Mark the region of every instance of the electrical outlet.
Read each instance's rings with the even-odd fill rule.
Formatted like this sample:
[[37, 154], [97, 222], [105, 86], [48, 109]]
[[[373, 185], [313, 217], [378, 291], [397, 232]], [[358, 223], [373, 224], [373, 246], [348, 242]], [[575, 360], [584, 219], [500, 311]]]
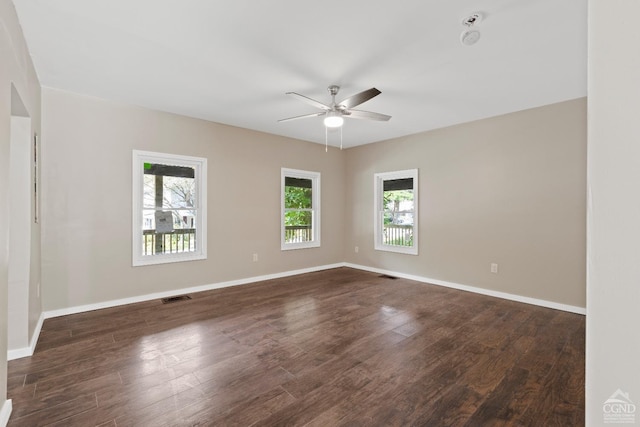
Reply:
[[258, 260], [258, 255], [259, 254], [255, 253], [253, 255], [253, 262], [257, 262]]
[[42, 284], [38, 283], [37, 288], [37, 297], [40, 298], [41, 289], [41, 285]]
[[356, 245], [354, 249], [355, 253], [358, 253], [359, 251], [359, 247], [357, 246]]
[[491, 265], [490, 269], [491, 273], [493, 273], [497, 274], [498, 272], [498, 264], [496, 263], [491, 263]]

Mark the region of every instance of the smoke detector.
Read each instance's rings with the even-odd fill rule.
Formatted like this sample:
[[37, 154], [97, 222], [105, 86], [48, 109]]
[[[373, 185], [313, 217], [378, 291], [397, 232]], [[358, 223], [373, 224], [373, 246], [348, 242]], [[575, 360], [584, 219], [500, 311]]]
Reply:
[[460, 40], [463, 45], [469, 46], [474, 44], [479, 40], [481, 35], [479, 31], [475, 30], [471, 30], [473, 31], [463, 31], [463, 32], [460, 37]]
[[479, 24], [482, 20], [483, 16], [481, 12], [477, 12], [470, 15], [462, 20], [462, 24], [469, 29], [463, 31], [460, 36], [460, 40], [463, 45], [469, 46], [475, 44], [479, 40], [481, 35], [478, 30], [473, 29], [473, 26]]

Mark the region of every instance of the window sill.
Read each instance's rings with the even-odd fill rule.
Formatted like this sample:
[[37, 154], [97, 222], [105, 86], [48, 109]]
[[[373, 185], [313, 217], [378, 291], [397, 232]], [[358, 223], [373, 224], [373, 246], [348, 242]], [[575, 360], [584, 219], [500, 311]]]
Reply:
[[386, 245], [376, 245], [375, 250], [381, 251], [398, 253], [410, 255], [418, 255], [418, 251], [417, 247], [406, 247]]
[[132, 264], [134, 267], [141, 266], [162, 264], [193, 261], [204, 260], [208, 259], [206, 254], [160, 254], [156, 255], [142, 257], [134, 259]]
[[306, 242], [304, 243], [294, 243], [282, 244], [281, 246], [281, 250], [284, 251], [302, 249], [321, 247], [320, 242]]

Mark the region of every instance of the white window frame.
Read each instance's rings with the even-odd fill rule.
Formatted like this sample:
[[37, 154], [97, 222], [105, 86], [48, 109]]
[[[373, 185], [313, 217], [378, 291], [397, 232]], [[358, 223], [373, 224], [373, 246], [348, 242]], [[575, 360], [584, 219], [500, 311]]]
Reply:
[[[320, 236], [321, 236], [320, 228], [321, 220], [320, 194], [321, 190], [321, 173], [294, 169], [293, 169], [281, 168], [281, 214], [280, 218], [281, 230], [281, 250], [291, 250], [318, 247], [321, 246]], [[285, 243], [285, 177], [290, 177], [304, 179], [310, 179], [312, 182], [312, 226], [313, 240], [308, 242], [303, 242]]]
[[[419, 204], [418, 193], [418, 169], [407, 170], [381, 173], [374, 174], [374, 245], [376, 250], [392, 252], [413, 255], [418, 255], [418, 225], [419, 221], [418, 208]], [[384, 181], [400, 179], [407, 179], [408, 177], [413, 179], [414, 206], [413, 211], [413, 246], [400, 246], [385, 244], [383, 243], [384, 223], [384, 210], [380, 210], [383, 204]]]
[[[207, 159], [205, 158], [136, 150], [133, 150], [132, 189], [133, 204], [132, 219], [132, 266], [140, 266], [207, 259]], [[196, 189], [196, 204], [195, 208], [197, 212], [195, 224], [196, 234], [196, 250], [191, 252], [147, 255], [142, 255], [143, 225], [144, 169], [144, 163], [156, 163], [168, 165], [190, 167], [196, 169], [194, 174]]]

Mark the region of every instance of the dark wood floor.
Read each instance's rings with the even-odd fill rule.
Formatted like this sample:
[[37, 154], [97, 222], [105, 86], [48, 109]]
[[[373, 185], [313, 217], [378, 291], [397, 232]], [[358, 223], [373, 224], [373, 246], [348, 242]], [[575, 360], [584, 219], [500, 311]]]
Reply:
[[332, 426], [336, 425], [365, 426], [421, 425], [426, 426], [577, 426], [584, 425], [584, 344], [585, 322], [584, 316], [399, 279], [395, 280], [352, 269], [343, 268], [190, 295], [194, 299], [165, 305], [154, 301], [45, 320], [34, 356], [9, 362], [8, 393], [14, 404], [9, 426], [182, 426], [205, 425]]

